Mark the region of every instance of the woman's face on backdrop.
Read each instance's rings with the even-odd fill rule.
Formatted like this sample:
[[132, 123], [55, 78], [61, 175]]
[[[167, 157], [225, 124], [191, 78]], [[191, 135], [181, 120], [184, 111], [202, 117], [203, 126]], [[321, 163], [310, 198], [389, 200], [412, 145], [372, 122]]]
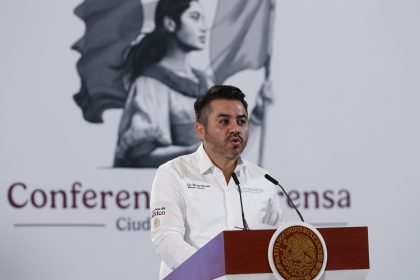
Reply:
[[206, 25], [204, 14], [202, 7], [197, 1], [192, 1], [189, 8], [181, 15], [180, 22], [180, 27], [176, 30], [175, 35], [178, 41], [183, 45], [193, 50], [201, 50], [205, 47], [206, 39], [207, 26]]

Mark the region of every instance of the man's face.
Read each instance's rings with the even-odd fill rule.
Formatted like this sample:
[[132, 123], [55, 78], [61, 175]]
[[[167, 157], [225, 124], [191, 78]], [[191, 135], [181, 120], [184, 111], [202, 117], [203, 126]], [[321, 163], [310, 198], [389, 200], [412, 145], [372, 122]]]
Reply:
[[248, 138], [248, 116], [244, 107], [240, 101], [234, 100], [221, 99], [219, 100], [214, 100], [210, 102], [210, 109], [207, 116], [207, 124], [201, 127], [202, 129], [202, 133], [198, 132], [199, 136], [203, 142], [206, 150], [209, 154], [225, 159], [233, 160], [238, 158], [246, 146]]

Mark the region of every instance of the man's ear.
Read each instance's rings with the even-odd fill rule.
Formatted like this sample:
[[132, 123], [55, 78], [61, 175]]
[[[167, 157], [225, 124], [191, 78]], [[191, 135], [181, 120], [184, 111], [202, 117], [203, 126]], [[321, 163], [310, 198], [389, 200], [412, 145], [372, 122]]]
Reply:
[[163, 25], [166, 31], [169, 31], [167, 32], [171, 33], [175, 32], [176, 28], [176, 24], [174, 20], [171, 18], [167, 16], [164, 16], [163, 21]]
[[197, 135], [200, 139], [200, 140], [204, 140], [205, 136], [205, 128], [203, 124], [197, 122], [195, 125], [195, 131]]

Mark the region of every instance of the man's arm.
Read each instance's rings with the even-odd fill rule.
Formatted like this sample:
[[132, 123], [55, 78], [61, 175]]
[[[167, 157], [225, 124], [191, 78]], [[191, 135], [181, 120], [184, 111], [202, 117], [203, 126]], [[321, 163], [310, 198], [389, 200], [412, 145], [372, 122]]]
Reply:
[[152, 222], [152, 227], [151, 231], [152, 241], [157, 252], [160, 257], [170, 268], [174, 269], [198, 250], [189, 244], [184, 240], [185, 228], [185, 201], [179, 179], [174, 170], [167, 165], [158, 168], [152, 187], [151, 198]]

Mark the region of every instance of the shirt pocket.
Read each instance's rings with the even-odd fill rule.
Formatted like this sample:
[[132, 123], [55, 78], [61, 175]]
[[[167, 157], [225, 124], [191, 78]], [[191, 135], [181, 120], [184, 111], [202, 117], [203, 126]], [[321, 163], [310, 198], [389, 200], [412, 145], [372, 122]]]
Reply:
[[245, 185], [242, 189], [243, 205], [246, 216], [246, 218], [251, 229], [266, 229], [273, 228], [272, 226], [273, 222], [272, 221], [273, 217], [271, 216], [277, 214], [273, 212], [273, 202], [271, 197], [267, 191], [260, 187]]
[[186, 192], [186, 215], [187, 221], [190, 226], [194, 226], [201, 227], [202, 230], [206, 230], [210, 228], [221, 224], [225, 224], [226, 212], [224, 202], [224, 192], [215, 186], [210, 185], [209, 183], [195, 182], [185, 182]]

